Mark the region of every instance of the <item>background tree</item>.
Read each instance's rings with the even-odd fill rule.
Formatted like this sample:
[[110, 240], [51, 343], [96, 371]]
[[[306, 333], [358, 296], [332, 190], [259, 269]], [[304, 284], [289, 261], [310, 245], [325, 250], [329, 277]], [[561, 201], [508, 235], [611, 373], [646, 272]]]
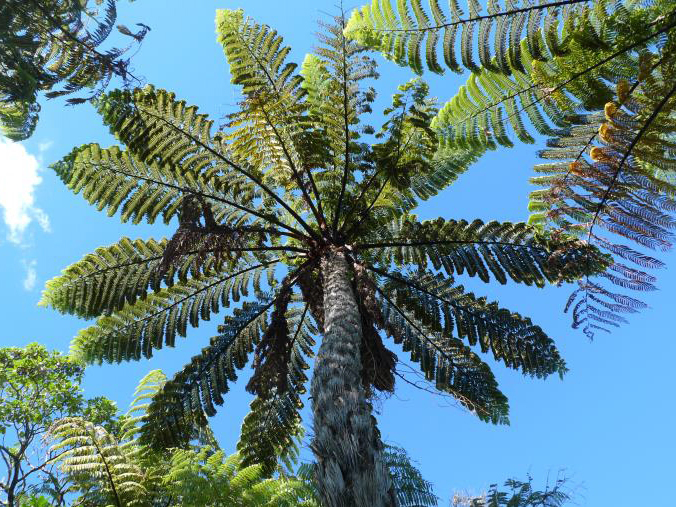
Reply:
[[551, 488], [548, 483], [543, 491], [533, 489], [532, 480], [529, 476], [526, 482], [516, 479], [510, 479], [505, 482], [504, 486], [506, 490], [500, 490], [497, 484], [491, 485], [486, 493], [476, 496], [460, 494], [454, 495], [452, 502], [453, 507], [559, 507], [573, 502], [573, 495], [568, 486], [568, 480], [564, 477], [559, 477]]
[[0, 480], [0, 505], [11, 507], [19, 506], [18, 499], [28, 493], [41, 490], [57, 505], [65, 505], [65, 497], [71, 484], [50, 464], [55, 453], [45, 453], [41, 441], [52, 422], [60, 417], [82, 415], [95, 423], [111, 429], [116, 427], [115, 415], [116, 411], [114, 403], [104, 398], [84, 399], [80, 385], [84, 370], [83, 366], [56, 352], [50, 352], [41, 345], [34, 343], [22, 348], [0, 348], [0, 450], [4, 471]]
[[425, 84], [416, 80], [401, 87], [373, 144], [359, 141], [361, 133], [375, 131], [359, 119], [369, 110], [375, 92], [362, 81], [376, 77], [374, 63], [344, 33], [344, 17], [324, 27], [316, 53], [306, 57], [299, 75], [286, 59], [289, 49], [274, 30], [243, 17], [242, 11], [220, 11], [216, 22], [234, 83], [242, 87], [243, 100], [223, 131], [212, 133], [212, 122], [169, 92], [152, 88], [112, 92], [97, 99], [98, 111], [125, 148], [84, 145], [53, 166], [66, 185], [112, 215], [120, 210], [122, 221], [178, 221], [178, 228], [170, 240], [128, 240], [97, 250], [48, 283], [42, 302], [62, 312], [99, 319], [73, 339], [72, 355], [86, 362], [137, 360], [174, 341], [224, 306], [239, 302], [207, 347], [161, 388], [151, 403], [140, 441], [161, 449], [187, 442], [195, 425], [204, 426], [252, 352], [254, 372], [246, 388], [256, 395], [244, 424], [239, 448], [244, 464], [261, 463], [272, 474], [279, 453], [294, 443], [315, 335], [322, 337], [311, 383], [314, 437], [311, 446], [317, 460], [317, 484], [323, 505], [380, 506], [397, 504], [369, 399], [378, 391], [393, 391], [397, 357], [383, 344], [381, 332], [401, 345], [439, 390], [450, 394], [485, 422], [508, 423], [508, 404], [491, 371], [475, 351], [490, 352], [507, 366], [531, 376], [563, 375], [567, 368], [552, 339], [528, 319], [465, 291], [452, 277], [454, 273], [538, 286], [569, 281], [605, 269], [607, 262], [595, 249], [565, 235], [542, 232], [526, 224], [438, 219], [421, 223], [412, 212], [418, 201], [433, 197], [464, 172], [483, 150], [446, 148], [429, 125], [437, 110]]
[[631, 1], [575, 0], [532, 2], [487, 2], [485, 14], [479, 2], [470, 0], [467, 17], [454, 0], [446, 12], [437, 0], [424, 7], [420, 0], [401, 0], [394, 9], [388, 0], [376, 0], [354, 13], [346, 30], [351, 37], [421, 74], [425, 66], [432, 72], [443, 73], [444, 65], [455, 72], [472, 71], [468, 81], [431, 122], [434, 129], [450, 146], [486, 149], [512, 146], [514, 139], [533, 144], [532, 132], [549, 137], [546, 148], [538, 153], [546, 162], [536, 166], [533, 183], [544, 188], [533, 191], [529, 205], [531, 223], [546, 231], [571, 233], [613, 255], [616, 262], [596, 279], [585, 276], [565, 307], [572, 310], [574, 328], [581, 327], [589, 338], [598, 330], [606, 331], [626, 321], [625, 316], [647, 306], [623, 290], [655, 291], [656, 277], [645, 271], [664, 267], [664, 263], [644, 250], [669, 250], [674, 240], [676, 200], [674, 144], [676, 93], [672, 77], [676, 68], [676, 9], [670, 0], [643, 3]]
[[[123, 57], [129, 48], [100, 50], [99, 46], [105, 41], [115, 26], [117, 16], [115, 0], [5, 0], [0, 5], [0, 127], [5, 136], [16, 141], [25, 139], [31, 135], [37, 123], [39, 110], [38, 94], [44, 92], [48, 99], [74, 93], [86, 88], [93, 89], [91, 96], [96, 96], [104, 89], [113, 76], [119, 76], [126, 84], [132, 77], [129, 72], [129, 60]], [[118, 31], [140, 43], [149, 28], [142, 24], [136, 34], [123, 25], [117, 25]], [[67, 101], [72, 104], [83, 102], [84, 98], [71, 98]]]

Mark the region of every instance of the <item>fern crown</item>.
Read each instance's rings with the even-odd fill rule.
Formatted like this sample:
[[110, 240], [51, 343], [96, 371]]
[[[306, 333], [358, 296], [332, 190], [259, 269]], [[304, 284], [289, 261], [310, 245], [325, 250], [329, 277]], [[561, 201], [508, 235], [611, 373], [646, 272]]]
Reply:
[[139, 438], [156, 446], [175, 446], [188, 441], [196, 424], [203, 427], [251, 356], [254, 372], [246, 388], [256, 395], [243, 425], [239, 450], [244, 464], [260, 463], [271, 474], [280, 450], [291, 448], [297, 433], [315, 339], [322, 334], [324, 320], [321, 260], [328, 252], [338, 250], [348, 257], [364, 331], [362, 382], [369, 393], [393, 390], [397, 358], [383, 343], [385, 335], [398, 343], [439, 391], [453, 397], [484, 421], [508, 423], [508, 403], [481, 354], [491, 352], [495, 359], [529, 376], [563, 375], [567, 368], [551, 338], [529, 319], [466, 291], [453, 280], [454, 275], [537, 286], [567, 282], [605, 269], [609, 259], [570, 235], [548, 232], [524, 223], [445, 220], [420, 221], [412, 212], [417, 204], [449, 187], [484, 151], [445, 144], [431, 123], [439, 111], [422, 80], [414, 80], [400, 87], [379, 131], [363, 123], [376, 95], [367, 80], [377, 78], [375, 65], [360, 45], [344, 36], [345, 18], [324, 27], [316, 52], [306, 57], [301, 67], [287, 61], [289, 51], [278, 32], [245, 17], [241, 11], [219, 11], [216, 23], [233, 81], [242, 91], [241, 103], [222, 129], [216, 130], [211, 120], [167, 91], [151, 87], [105, 94], [96, 102], [100, 115], [125, 148], [82, 145], [52, 167], [66, 185], [100, 210], [132, 222], [161, 220], [178, 225], [172, 238], [157, 240], [122, 239], [85, 257], [48, 283], [41, 304], [96, 321], [73, 339], [72, 354], [88, 363], [146, 359], [222, 309], [232, 307], [216, 337], [154, 395]]

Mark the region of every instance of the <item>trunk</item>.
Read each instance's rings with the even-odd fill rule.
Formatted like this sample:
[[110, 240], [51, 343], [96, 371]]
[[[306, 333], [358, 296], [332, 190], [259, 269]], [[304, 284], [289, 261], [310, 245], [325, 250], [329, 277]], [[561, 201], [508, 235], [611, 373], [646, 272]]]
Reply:
[[361, 320], [350, 279], [348, 264], [344, 253], [334, 249], [321, 261], [324, 284], [324, 335], [315, 364], [311, 387], [314, 435], [311, 446], [318, 463], [316, 478], [323, 507], [395, 507], [397, 503], [389, 475], [383, 460], [382, 446], [370, 403], [366, 399], [360, 375], [361, 368], [360, 347], [362, 339]]

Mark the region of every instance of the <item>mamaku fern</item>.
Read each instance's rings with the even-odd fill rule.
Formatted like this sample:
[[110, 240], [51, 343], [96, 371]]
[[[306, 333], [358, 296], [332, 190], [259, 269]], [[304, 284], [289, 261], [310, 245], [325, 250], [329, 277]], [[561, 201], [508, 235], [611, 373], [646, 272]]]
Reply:
[[[103, 51], [98, 48], [107, 38], [115, 26], [117, 16], [115, 0], [95, 0], [96, 7], [90, 2], [78, 0], [6, 0], [0, 6], [0, 125], [4, 135], [13, 140], [23, 140], [31, 135], [37, 123], [39, 110], [38, 93], [44, 92], [48, 98], [71, 94], [86, 88], [93, 89], [92, 97], [102, 92], [114, 75], [120, 77], [126, 82], [132, 81], [128, 59], [124, 59], [124, 55], [129, 48], [115, 48]], [[149, 28], [141, 24], [136, 34], [123, 25], [117, 25], [119, 32], [139, 42], [143, 39]], [[83, 98], [71, 98], [67, 101], [72, 104], [83, 102]]]
[[[233, 79], [243, 92], [240, 106], [220, 132], [207, 117], [166, 91], [153, 88], [111, 92], [97, 99], [98, 111], [124, 147], [103, 149], [94, 144], [78, 148], [53, 167], [67, 186], [99, 208], [131, 222], [162, 220], [177, 226], [170, 240], [128, 240], [96, 251], [47, 284], [42, 303], [65, 313], [98, 319], [73, 340], [72, 354], [88, 363], [125, 361], [148, 357], [224, 307], [232, 308], [215, 338], [152, 397], [139, 441], [157, 448], [183, 446], [214, 412], [251, 357], [254, 372], [246, 387], [255, 396], [238, 448], [245, 464], [259, 463], [272, 474], [276, 456], [290, 448], [297, 434], [315, 338], [321, 341], [314, 363], [310, 390], [314, 415], [312, 449], [317, 459], [317, 488], [323, 506], [388, 506], [397, 504], [370, 402], [376, 391], [393, 391], [397, 357], [382, 341], [386, 334], [402, 345], [437, 388], [451, 394], [483, 420], [506, 424], [509, 407], [491, 371], [478, 354], [490, 351], [507, 366], [537, 378], [566, 371], [553, 340], [528, 319], [465, 291], [450, 276], [468, 274], [486, 281], [515, 282], [538, 286], [575, 280], [605, 270], [609, 261], [598, 250], [568, 235], [541, 231], [526, 224], [455, 220], [420, 221], [411, 213], [419, 201], [432, 197], [455, 181], [484, 150], [447, 147], [430, 125], [437, 110], [425, 84], [416, 80], [400, 87], [379, 131], [361, 123], [375, 95], [362, 81], [376, 76], [374, 63], [363, 55], [363, 48], [344, 36], [345, 18], [325, 27], [316, 54], [307, 56], [301, 69], [285, 60], [289, 50], [275, 30], [245, 18], [241, 11], [220, 11], [216, 23]], [[372, 144], [359, 139], [363, 132], [377, 133]]]
[[[533, 213], [529, 222], [545, 230], [569, 233], [612, 254], [616, 261], [599, 279], [585, 277], [565, 308], [572, 309], [574, 327], [581, 327], [589, 337], [625, 322], [625, 316], [647, 306], [622, 290], [655, 290], [656, 277], [645, 270], [663, 267], [663, 262], [641, 250], [668, 250], [673, 240], [674, 218], [673, 110], [675, 102], [671, 81], [675, 57], [676, 15], [672, 2], [658, 1], [643, 4], [631, 1], [614, 3], [598, 0], [576, 2], [507, 3], [502, 10], [496, 2], [488, 2], [488, 15], [479, 15], [479, 4], [470, 2], [470, 17], [461, 20], [456, 4], [451, 1], [452, 21], [446, 22], [436, 1], [429, 4], [435, 21], [430, 21], [419, 1], [399, 1], [395, 12], [387, 1], [378, 1], [354, 14], [346, 32], [393, 59], [421, 73], [420, 45], [427, 39], [427, 67], [434, 71], [442, 71], [436, 61], [438, 35], [443, 29], [448, 34], [441, 45], [453, 62], [455, 47], [452, 33], [462, 28], [461, 50], [465, 67], [472, 71], [465, 85], [444, 105], [430, 124], [450, 149], [494, 149], [498, 146], [512, 146], [515, 138], [533, 144], [535, 134], [548, 136], [547, 147], [538, 154], [547, 161], [534, 168], [539, 175], [531, 181], [544, 189], [532, 193], [529, 208]], [[478, 44], [480, 66], [472, 61], [472, 46]], [[496, 37], [495, 51], [489, 50], [491, 33]]]

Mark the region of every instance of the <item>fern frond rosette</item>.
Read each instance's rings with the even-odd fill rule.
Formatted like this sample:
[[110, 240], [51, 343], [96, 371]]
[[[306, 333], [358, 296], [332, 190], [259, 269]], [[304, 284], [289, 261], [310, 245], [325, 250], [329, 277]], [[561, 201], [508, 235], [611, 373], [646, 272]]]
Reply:
[[[419, 79], [400, 86], [371, 145], [359, 139], [368, 127], [362, 123], [373, 102], [373, 92], [363, 81], [376, 77], [375, 64], [344, 34], [345, 18], [326, 28], [316, 54], [306, 58], [299, 75], [286, 59], [289, 51], [276, 31], [245, 18], [240, 11], [222, 11], [216, 21], [234, 83], [242, 87], [241, 106], [221, 132], [214, 132], [211, 120], [169, 92], [154, 88], [112, 92], [97, 99], [97, 109], [123, 146], [104, 149], [93, 143], [76, 149], [53, 167], [67, 186], [97, 207], [130, 222], [162, 220], [177, 228], [170, 239], [121, 241], [85, 257], [48, 284], [41, 303], [62, 312], [97, 320], [74, 339], [71, 352], [87, 363], [116, 362], [146, 358], [227, 307], [230, 312], [209, 344], [151, 397], [138, 440], [157, 448], [184, 446], [224, 402], [229, 387], [250, 360], [253, 372], [246, 389], [256, 396], [243, 423], [239, 452], [244, 464], [259, 464], [266, 475], [275, 471], [277, 457], [295, 445], [309, 377], [315, 413], [314, 451], [350, 467], [349, 478], [327, 477], [342, 469], [325, 461], [318, 470], [320, 496], [329, 503], [345, 494], [357, 505], [389, 505], [394, 501], [369, 400], [379, 391], [393, 391], [398, 358], [386, 345], [387, 336], [403, 347], [434, 387], [455, 398], [484, 421], [508, 423], [508, 402], [480, 354], [489, 353], [509, 367], [536, 378], [567, 370], [551, 338], [527, 318], [465, 291], [450, 276], [466, 276], [537, 286], [569, 282], [605, 270], [609, 261], [594, 248], [569, 235], [544, 232], [527, 224], [438, 219], [421, 223], [411, 212], [417, 204], [449, 187], [485, 150], [447, 147], [431, 126], [438, 108]], [[366, 448], [340, 447], [332, 432]], [[341, 391], [353, 408], [343, 410], [332, 393]], [[363, 483], [361, 488], [333, 490], [341, 484]], [[346, 424], [350, 413], [362, 415]], [[321, 342], [315, 359], [314, 340]]]

